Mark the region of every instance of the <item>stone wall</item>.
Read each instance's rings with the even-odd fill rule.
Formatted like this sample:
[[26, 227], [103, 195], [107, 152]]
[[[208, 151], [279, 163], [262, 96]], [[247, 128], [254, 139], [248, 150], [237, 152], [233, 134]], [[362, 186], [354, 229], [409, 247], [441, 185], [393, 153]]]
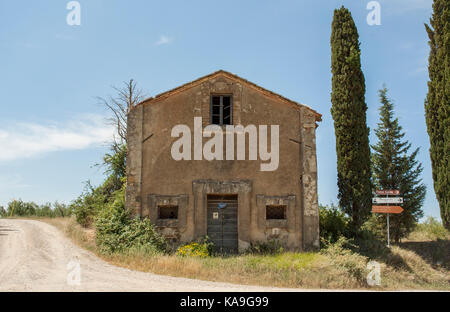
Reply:
[[301, 185], [302, 191], [303, 221], [303, 245], [304, 249], [315, 248], [319, 248], [320, 239], [319, 236], [319, 212], [317, 190], [317, 167], [316, 144], [315, 134], [316, 124], [315, 116], [308, 110], [302, 107], [301, 114], [301, 148], [302, 166]]
[[[270, 96], [244, 83], [223, 75], [218, 75], [168, 97], [148, 101], [137, 106], [128, 114], [128, 145], [126, 205], [134, 214], [149, 218], [169, 237], [184, 242], [206, 235], [206, 194], [238, 194], [238, 226], [239, 247], [242, 251], [252, 242], [276, 238], [281, 240], [287, 248], [301, 250], [319, 246], [317, 188], [317, 170], [315, 141], [316, 115], [309, 109], [296, 105], [288, 105], [278, 98]], [[260, 170], [261, 160], [235, 160], [209, 161], [205, 160], [175, 161], [170, 155], [171, 145], [177, 139], [171, 137], [171, 129], [178, 124], [189, 125], [193, 133], [193, 117], [202, 117], [204, 127], [209, 124], [210, 94], [233, 94], [233, 125], [280, 125], [280, 163], [277, 171], [265, 172]], [[265, 220], [265, 206], [276, 202], [287, 207], [287, 220]], [[163, 201], [178, 206], [178, 220], [158, 220], [157, 206]]]
[[127, 182], [125, 199], [126, 207], [131, 211], [133, 215], [140, 216], [142, 215], [141, 203], [142, 203], [141, 193], [142, 163], [142, 144], [143, 106], [137, 106], [128, 113], [127, 120], [127, 166], [126, 170], [127, 178]]

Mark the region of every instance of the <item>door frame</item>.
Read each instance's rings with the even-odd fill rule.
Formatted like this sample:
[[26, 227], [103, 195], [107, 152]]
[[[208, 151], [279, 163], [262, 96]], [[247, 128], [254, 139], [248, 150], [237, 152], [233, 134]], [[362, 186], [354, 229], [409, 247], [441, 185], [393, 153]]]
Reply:
[[207, 235], [207, 194], [237, 194], [238, 198], [238, 214], [237, 218], [238, 236], [238, 247], [239, 251], [246, 249], [250, 243], [251, 239], [251, 204], [252, 182], [251, 180], [238, 180], [228, 181], [206, 180], [194, 180], [193, 183], [194, 207], [194, 237], [199, 238]]

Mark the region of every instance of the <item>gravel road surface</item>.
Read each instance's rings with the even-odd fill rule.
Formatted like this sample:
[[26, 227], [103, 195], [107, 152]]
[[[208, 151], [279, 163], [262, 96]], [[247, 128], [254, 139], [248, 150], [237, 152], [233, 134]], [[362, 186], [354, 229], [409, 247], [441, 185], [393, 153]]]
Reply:
[[211, 282], [191, 279], [166, 276], [134, 271], [109, 264], [87, 251], [77, 246], [60, 231], [53, 226], [43, 222], [32, 220], [0, 219], [0, 291], [190, 291], [194, 292], [211, 291], [284, 291], [293, 289], [271, 288]]

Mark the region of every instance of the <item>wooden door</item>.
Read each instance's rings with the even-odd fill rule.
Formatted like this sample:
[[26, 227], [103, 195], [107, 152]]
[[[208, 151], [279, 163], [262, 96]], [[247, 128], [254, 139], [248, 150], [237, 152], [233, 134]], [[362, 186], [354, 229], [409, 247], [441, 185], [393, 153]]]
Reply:
[[[216, 253], [238, 253], [238, 226], [237, 222], [238, 210], [238, 199], [237, 195], [207, 195], [207, 235], [214, 244]], [[220, 210], [219, 205], [226, 206]]]

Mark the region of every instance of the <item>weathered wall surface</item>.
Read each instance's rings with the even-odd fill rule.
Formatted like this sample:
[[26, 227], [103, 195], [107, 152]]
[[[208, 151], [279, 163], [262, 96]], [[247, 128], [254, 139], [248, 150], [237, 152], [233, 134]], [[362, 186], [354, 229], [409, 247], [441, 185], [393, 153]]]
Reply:
[[[158, 101], [140, 105], [131, 111], [129, 117], [127, 207], [137, 214], [155, 219], [157, 215], [157, 198], [179, 205], [179, 219], [173, 224], [166, 224], [162, 226], [166, 232], [182, 241], [188, 241], [206, 234], [205, 199], [207, 193], [238, 194], [239, 205], [238, 212], [239, 246], [242, 250], [252, 241], [258, 241], [277, 236], [288, 248], [297, 249], [309, 248], [318, 244], [317, 172], [315, 153], [315, 116], [307, 109], [295, 108], [274, 98], [269, 97], [246, 85], [223, 76], [218, 76], [192, 88]], [[178, 124], [189, 125], [193, 134], [194, 117], [203, 117], [203, 127], [209, 124], [210, 98], [211, 94], [233, 94], [233, 125], [279, 125], [280, 132], [279, 143], [279, 168], [275, 171], [260, 171], [261, 160], [204, 160], [185, 160], [175, 161], [171, 155], [171, 146], [178, 138], [171, 138], [171, 129]], [[280, 204], [287, 206], [287, 220], [265, 220], [265, 205]], [[270, 148], [270, 129], [267, 143]], [[202, 138], [204, 143], [210, 138]]]
[[317, 187], [318, 176], [317, 175], [317, 163], [316, 146], [315, 131], [316, 127], [315, 116], [308, 110], [302, 107], [301, 112], [301, 117], [302, 121], [301, 126], [301, 135], [302, 139], [301, 148], [302, 162], [301, 187], [303, 191], [302, 201], [303, 211], [303, 239], [304, 249], [315, 248], [319, 248], [319, 221]]
[[144, 110], [143, 106], [136, 107], [128, 113], [127, 122], [127, 169], [126, 167], [127, 180], [126, 193], [125, 198], [127, 209], [131, 210], [134, 215], [141, 215], [141, 202], [142, 204], [141, 192], [142, 156], [142, 140], [143, 110]]

